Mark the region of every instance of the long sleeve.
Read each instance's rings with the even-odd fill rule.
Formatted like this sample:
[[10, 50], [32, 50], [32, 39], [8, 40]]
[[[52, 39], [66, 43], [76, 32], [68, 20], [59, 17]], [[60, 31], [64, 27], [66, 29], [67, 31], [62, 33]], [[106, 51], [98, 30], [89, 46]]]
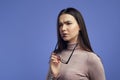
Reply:
[[[95, 54], [94, 53], [82, 50], [80, 48], [76, 48], [73, 55], [72, 56], [68, 64], [61, 63], [61, 65], [60, 69], [59, 74], [56, 79], [52, 79], [55, 80], [105, 80], [105, 75], [103, 65], [99, 57]], [[69, 45], [68, 49], [64, 50], [60, 53], [59, 54], [59, 55], [62, 59], [67, 61], [69, 57], [74, 46], [75, 45]], [[51, 70], [49, 70], [48, 73], [47, 80], [51, 80], [52, 74], [51, 75]]]
[[46, 79], [46, 80], [50, 80], [51, 77], [50, 73], [50, 69], [49, 69]]
[[[51, 72], [50, 65], [50, 60], [49, 62], [49, 66], [48, 73], [46, 79], [47, 80], [56, 80], [56, 78], [54, 78]], [[53, 54], [55, 53], [51, 53], [51, 55]]]
[[105, 75], [103, 65], [99, 57], [95, 54], [91, 53], [92, 54], [89, 54], [88, 60], [88, 64], [89, 68], [88, 66], [88, 71], [90, 79], [91, 80], [105, 80]]
[[49, 69], [46, 79], [47, 80], [58, 80], [52, 76], [50, 69]]

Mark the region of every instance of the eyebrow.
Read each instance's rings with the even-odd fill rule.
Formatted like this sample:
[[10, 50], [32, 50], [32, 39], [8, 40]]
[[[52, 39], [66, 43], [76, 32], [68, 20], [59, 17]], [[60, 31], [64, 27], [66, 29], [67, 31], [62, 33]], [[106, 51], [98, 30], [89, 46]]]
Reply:
[[73, 21], [67, 20], [67, 21], [61, 22], [58, 23], [60, 24], [65, 23], [69, 23]]

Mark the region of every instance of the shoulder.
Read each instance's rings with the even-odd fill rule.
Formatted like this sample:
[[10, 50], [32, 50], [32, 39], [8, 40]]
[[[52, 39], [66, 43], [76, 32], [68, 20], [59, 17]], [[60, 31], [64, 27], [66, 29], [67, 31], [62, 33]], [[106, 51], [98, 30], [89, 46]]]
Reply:
[[87, 56], [88, 54], [88, 62], [91, 63], [95, 63], [100, 61], [101, 63], [101, 60], [99, 56], [95, 53], [91, 52], [88, 52]]
[[77, 56], [81, 58], [86, 61], [86, 64], [93, 64], [99, 62], [97, 61], [101, 61], [100, 60], [99, 56], [95, 53], [86, 51], [85, 50], [81, 50], [77, 52]]
[[92, 70], [99, 69], [101, 68], [102, 70], [103, 66], [102, 62], [100, 58], [97, 54], [90, 52], [88, 55], [87, 64], [89, 67], [88, 68]]
[[78, 52], [82, 53], [80, 54], [84, 56], [85, 56], [87, 60], [91, 62], [92, 61], [96, 60], [100, 60], [100, 58], [97, 54], [93, 52], [90, 52], [82, 50]]
[[88, 58], [87, 59], [87, 63], [90, 65], [99, 65], [97, 64], [101, 63], [101, 59], [100, 58], [96, 53], [92, 52], [87, 52]]
[[105, 80], [105, 76], [104, 69], [102, 62], [100, 58], [97, 54], [93, 53], [89, 53], [88, 56], [87, 63], [88, 69], [88, 73], [91, 79], [92, 80]]

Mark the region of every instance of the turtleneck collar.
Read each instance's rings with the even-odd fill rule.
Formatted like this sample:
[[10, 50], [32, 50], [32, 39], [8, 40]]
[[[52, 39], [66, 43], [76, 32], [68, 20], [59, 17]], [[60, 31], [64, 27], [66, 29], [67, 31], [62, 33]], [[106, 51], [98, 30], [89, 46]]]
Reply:
[[[76, 45], [78, 46], [75, 49], [80, 49], [79, 44], [78, 43], [69, 43], [67, 44], [67, 49], [69, 49], [69, 50], [73, 50]], [[78, 44], [78, 45], [77, 44]]]

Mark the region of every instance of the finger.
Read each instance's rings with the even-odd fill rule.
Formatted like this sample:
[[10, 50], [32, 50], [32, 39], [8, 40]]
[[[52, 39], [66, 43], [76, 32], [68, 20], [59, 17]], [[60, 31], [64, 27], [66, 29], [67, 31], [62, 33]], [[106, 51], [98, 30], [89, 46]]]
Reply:
[[52, 56], [50, 61], [53, 63], [57, 62], [57, 58], [53, 57]]
[[58, 55], [53, 55], [51, 56], [55, 58], [59, 60], [62, 58]]
[[52, 54], [51, 56], [51, 60], [50, 61], [54, 63], [59, 63], [61, 61], [61, 57], [58, 55]]
[[59, 57], [56, 55], [52, 55], [51, 58], [53, 60], [57, 60], [58, 59], [59, 61]]
[[58, 59], [54, 58], [51, 59], [51, 64], [54, 63], [54, 64], [58, 64], [60, 61]]
[[57, 58], [57, 55], [53, 55], [50, 57]]
[[54, 64], [58, 63], [58, 61], [57, 57], [51, 57], [51, 63], [55, 63]]
[[56, 56], [52, 56], [51, 59], [52, 60], [57, 60], [57, 57]]

